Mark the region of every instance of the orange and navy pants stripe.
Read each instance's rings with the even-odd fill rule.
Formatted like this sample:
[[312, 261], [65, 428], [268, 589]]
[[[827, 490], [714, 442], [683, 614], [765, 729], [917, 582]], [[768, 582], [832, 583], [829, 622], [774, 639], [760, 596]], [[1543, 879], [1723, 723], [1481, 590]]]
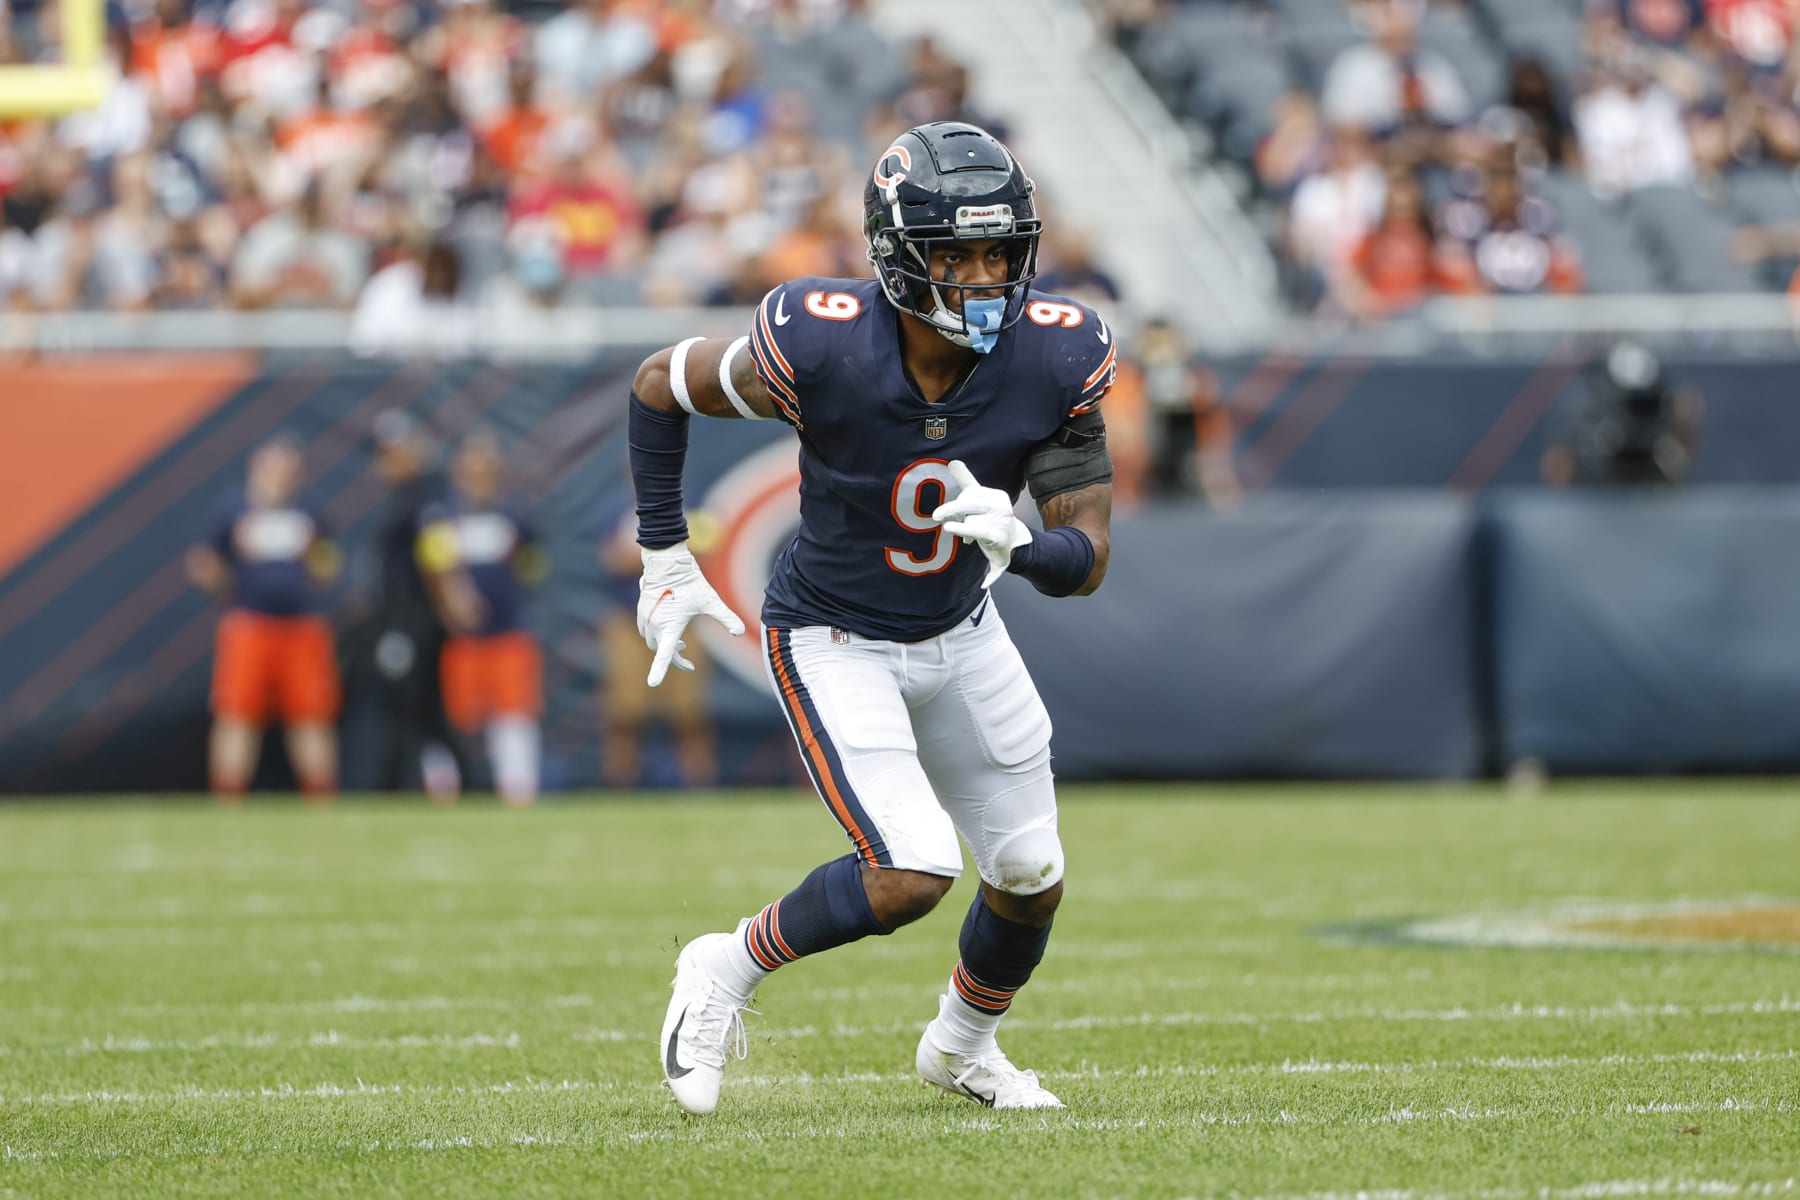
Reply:
[[790, 630], [770, 628], [766, 632], [766, 650], [787, 719], [799, 745], [805, 766], [818, 792], [853, 843], [859, 857], [872, 866], [892, 867], [893, 859], [878, 830], [851, 787], [841, 759], [833, 743], [793, 660]]
[[960, 960], [952, 974], [952, 984], [961, 1000], [980, 1011], [994, 1015], [1005, 1014], [1020, 988], [1007, 989], [996, 988], [981, 982], [968, 972]]

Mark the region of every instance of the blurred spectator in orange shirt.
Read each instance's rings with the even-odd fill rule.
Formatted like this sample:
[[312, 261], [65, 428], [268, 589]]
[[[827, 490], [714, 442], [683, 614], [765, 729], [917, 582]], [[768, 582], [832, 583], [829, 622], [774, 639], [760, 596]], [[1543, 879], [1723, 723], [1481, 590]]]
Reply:
[[508, 172], [523, 173], [537, 162], [540, 141], [550, 123], [549, 115], [535, 102], [536, 72], [527, 61], [516, 63], [509, 79], [510, 103], [482, 136], [483, 143], [498, 164]]
[[1378, 319], [1411, 309], [1437, 291], [1464, 289], [1462, 280], [1447, 271], [1428, 215], [1422, 186], [1410, 172], [1395, 172], [1390, 178], [1383, 213], [1378, 225], [1366, 235], [1331, 280], [1333, 296], [1349, 315], [1361, 319]]
[[762, 257], [760, 264], [760, 290], [752, 302], [760, 300], [762, 293], [784, 280], [809, 276], [837, 278], [867, 275], [868, 268], [860, 232], [853, 222], [846, 221], [841, 198], [828, 195], [815, 199], [805, 222], [779, 235]]
[[334, 103], [332, 82], [328, 75], [322, 74], [317, 79], [312, 105], [276, 126], [276, 143], [286, 161], [300, 178], [313, 179], [325, 175], [342, 166], [366, 158], [379, 133], [377, 124], [368, 112], [341, 109]]
[[194, 112], [199, 105], [201, 79], [216, 74], [219, 64], [219, 31], [211, 23], [193, 18], [187, 0], [157, 0], [154, 10], [132, 28], [131, 73], [147, 81], [162, 113], [182, 118]]

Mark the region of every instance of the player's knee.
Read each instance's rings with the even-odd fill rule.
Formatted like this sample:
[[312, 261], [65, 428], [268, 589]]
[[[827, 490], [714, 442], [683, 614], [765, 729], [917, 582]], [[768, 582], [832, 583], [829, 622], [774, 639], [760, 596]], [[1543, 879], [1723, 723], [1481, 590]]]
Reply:
[[1047, 892], [1059, 884], [1064, 876], [1064, 854], [1055, 828], [1039, 827], [1026, 830], [1012, 837], [1000, 846], [993, 864], [993, 885], [1002, 891], [1017, 896], [1032, 896]]

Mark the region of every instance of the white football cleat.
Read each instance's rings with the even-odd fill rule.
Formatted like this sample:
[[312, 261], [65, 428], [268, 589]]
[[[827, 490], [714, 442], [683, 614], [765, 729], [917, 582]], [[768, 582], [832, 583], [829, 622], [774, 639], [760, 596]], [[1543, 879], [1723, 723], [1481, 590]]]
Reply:
[[694, 938], [678, 955], [672, 998], [663, 1023], [660, 1045], [665, 1084], [683, 1109], [694, 1115], [709, 1115], [717, 1106], [728, 1049], [739, 1061], [747, 1057], [747, 1038], [741, 1016], [745, 1006], [732, 1000], [705, 969], [704, 956], [706, 949], [731, 934], [715, 933]]
[[921, 1038], [914, 1063], [923, 1080], [948, 1092], [971, 1099], [985, 1106], [1001, 1109], [1045, 1109], [1066, 1107], [1059, 1099], [1041, 1085], [1035, 1072], [1016, 1067], [996, 1045], [974, 1054], [961, 1054], [940, 1050], [933, 1041], [929, 1027]]

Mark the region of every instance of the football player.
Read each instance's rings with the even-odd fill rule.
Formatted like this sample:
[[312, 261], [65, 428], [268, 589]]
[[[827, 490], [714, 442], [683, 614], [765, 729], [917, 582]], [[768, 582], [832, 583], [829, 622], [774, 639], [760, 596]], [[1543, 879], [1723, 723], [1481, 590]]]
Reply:
[[[789, 962], [918, 921], [944, 897], [961, 870], [960, 833], [982, 880], [961, 929], [959, 960], [915, 1053], [925, 1081], [994, 1108], [1062, 1107], [1032, 1072], [1015, 1067], [995, 1043], [999, 1022], [1042, 958], [1064, 884], [1046, 711], [986, 589], [1009, 570], [1051, 596], [1087, 595], [1100, 585], [1108, 560], [1112, 473], [1098, 406], [1114, 380], [1113, 334], [1089, 307], [1032, 291], [1039, 237], [1032, 182], [1001, 142], [973, 125], [943, 121], [908, 130], [880, 155], [865, 189], [865, 231], [876, 280], [801, 278], [774, 288], [757, 307], [749, 335], [731, 341], [690, 339], [650, 357], [636, 374], [628, 433], [643, 562], [637, 625], [655, 654], [648, 682], [684, 666], [682, 631], [701, 614], [740, 634], [745, 627], [704, 578], [687, 545], [681, 482], [691, 415], [784, 420], [800, 438], [801, 528], [774, 565], [760, 631], [769, 676], [817, 789], [854, 847], [729, 932], [698, 936], [681, 951], [659, 1047], [667, 1086], [690, 1114], [716, 1108], [728, 1051], [744, 1057], [741, 1011], [760, 982]], [[1028, 484], [1046, 527], [1035, 536], [1013, 511]]]
[[230, 606], [217, 627], [211, 702], [215, 718], [209, 740], [209, 776], [214, 797], [223, 804], [239, 804], [254, 775], [266, 724], [277, 715], [283, 723], [290, 766], [310, 803], [330, 803], [337, 789], [338, 751], [335, 722], [341, 700], [332, 629], [320, 612], [318, 591], [337, 577], [341, 558], [314, 511], [298, 501], [304, 459], [298, 443], [280, 436], [257, 447], [250, 457], [245, 488], [223, 506], [207, 540], [191, 549], [186, 560], [190, 580]]
[[525, 808], [537, 800], [540, 772], [541, 661], [538, 647], [524, 620], [528, 594], [547, 574], [547, 561], [528, 519], [502, 495], [505, 465], [500, 445], [492, 433], [478, 429], [460, 442], [453, 465], [451, 493], [442, 509], [428, 513], [416, 553], [428, 588], [451, 632], [440, 657], [442, 688], [448, 719], [466, 735], [484, 734], [497, 792], [506, 805]]

